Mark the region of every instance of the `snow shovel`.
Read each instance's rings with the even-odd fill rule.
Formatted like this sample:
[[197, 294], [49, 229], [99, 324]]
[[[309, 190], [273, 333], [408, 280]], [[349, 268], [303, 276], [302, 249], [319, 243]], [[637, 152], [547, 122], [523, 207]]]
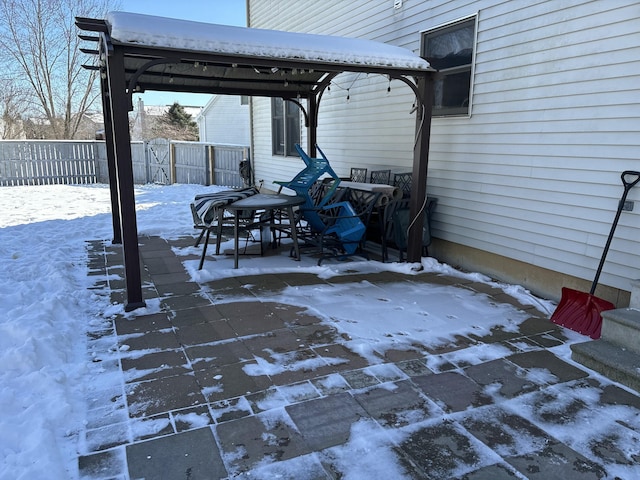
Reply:
[[624, 189], [600, 262], [589, 293], [586, 293], [564, 287], [563, 286], [561, 300], [551, 318], [552, 322], [596, 339], [600, 338], [602, 322], [600, 312], [615, 309], [614, 304], [593, 295], [595, 291], [609, 248], [629, 190], [640, 181], [640, 172], [634, 171], [624, 171], [621, 176]]

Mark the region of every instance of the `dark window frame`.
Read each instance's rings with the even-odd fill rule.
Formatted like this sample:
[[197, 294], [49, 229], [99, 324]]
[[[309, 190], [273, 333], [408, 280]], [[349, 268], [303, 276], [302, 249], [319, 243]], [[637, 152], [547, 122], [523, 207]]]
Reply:
[[299, 106], [290, 101], [286, 101], [281, 98], [273, 97], [271, 101], [272, 139], [272, 154], [275, 156], [298, 156], [295, 148], [295, 144], [300, 142], [301, 137], [300, 116]]
[[[477, 14], [422, 32], [421, 40], [421, 53], [439, 73], [434, 86], [435, 94], [433, 110], [433, 116], [471, 116], [473, 85], [473, 76], [475, 61], [477, 26]], [[459, 51], [449, 51], [447, 39], [457, 36], [464, 48]], [[445, 57], [442, 52], [449, 52]]]

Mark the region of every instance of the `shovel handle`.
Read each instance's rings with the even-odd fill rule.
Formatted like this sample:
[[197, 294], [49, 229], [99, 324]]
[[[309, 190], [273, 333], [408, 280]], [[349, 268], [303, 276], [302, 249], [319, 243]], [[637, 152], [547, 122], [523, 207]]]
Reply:
[[594, 279], [590, 290], [590, 294], [593, 295], [595, 291], [610, 245], [617, 225], [622, 212], [627, 195], [631, 188], [640, 182], [640, 172], [636, 171], [625, 171], [621, 174], [621, 178], [624, 188], [624, 192], [619, 202], [618, 207], [609, 235]]
[[[640, 172], [636, 171], [624, 171], [621, 175], [621, 179], [624, 186], [626, 192], [627, 192], [640, 181]], [[627, 177], [635, 177], [635, 180], [628, 180]]]

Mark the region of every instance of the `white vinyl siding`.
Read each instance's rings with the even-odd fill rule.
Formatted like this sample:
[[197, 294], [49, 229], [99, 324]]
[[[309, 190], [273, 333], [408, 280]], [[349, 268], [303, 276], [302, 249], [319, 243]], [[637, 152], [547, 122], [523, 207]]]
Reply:
[[[427, 193], [440, 199], [433, 222], [433, 236], [587, 280], [593, 279], [622, 191], [620, 175], [623, 170], [640, 170], [640, 3], [633, 0], [588, 1], [498, 0], [456, 0], [404, 1], [402, 9], [394, 10], [392, 1], [309, 2], [292, 0], [250, 0], [251, 26], [368, 38], [420, 51], [420, 32], [475, 14], [479, 15], [474, 68], [472, 110], [469, 118], [434, 118], [432, 122]], [[377, 76], [359, 78], [345, 75], [336, 78], [337, 85], [321, 102], [318, 141], [340, 175], [346, 175], [351, 166], [390, 166], [397, 171], [411, 169], [415, 115], [409, 115], [413, 97], [400, 82], [391, 82], [391, 96], [386, 96], [387, 79]], [[630, 291], [630, 280], [640, 278], [640, 186], [629, 193], [628, 200], [635, 201], [634, 212], [623, 212], [599, 283]], [[275, 172], [290, 177], [297, 165], [287, 164]], [[266, 172], [274, 166], [259, 164], [255, 168]], [[349, 104], [343, 89], [352, 84]], [[257, 128], [254, 142], [262, 135]]]
[[215, 95], [205, 106], [197, 119], [199, 127], [201, 141], [206, 142], [220, 144], [248, 146], [250, 141], [250, 133], [249, 108], [248, 104], [241, 104], [241, 97], [237, 96], [219, 95]]

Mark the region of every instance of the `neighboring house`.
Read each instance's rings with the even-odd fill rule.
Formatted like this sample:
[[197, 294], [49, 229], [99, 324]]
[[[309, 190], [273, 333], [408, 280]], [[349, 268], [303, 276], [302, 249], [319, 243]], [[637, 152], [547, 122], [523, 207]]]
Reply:
[[[249, 27], [366, 38], [404, 47], [425, 56], [443, 75], [436, 85], [427, 184], [428, 195], [439, 198], [432, 225], [435, 238], [429, 252], [440, 260], [470, 270], [479, 271], [508, 282], [521, 284], [541, 295], [559, 299], [562, 285], [588, 291], [600, 258], [622, 191], [620, 176], [624, 170], [640, 170], [640, 4], [635, 0], [588, 1], [496, 0], [416, 0], [303, 2], [296, 0], [247, 0]], [[412, 111], [412, 95], [407, 87], [381, 76], [338, 75], [320, 103], [318, 142], [339, 175], [348, 175], [351, 167], [386, 168], [404, 172], [411, 169], [416, 118]], [[307, 145], [303, 117], [289, 104], [263, 98], [252, 99], [252, 153], [256, 181], [264, 180], [265, 188], [275, 180], [288, 180], [303, 166], [289, 146], [298, 138]], [[636, 203], [633, 212], [623, 212], [600, 281], [598, 295], [617, 301], [618, 306], [628, 306], [630, 281], [640, 278], [640, 186], [630, 192], [628, 199]]]
[[200, 141], [217, 144], [248, 146], [250, 141], [249, 100], [247, 96], [213, 95], [195, 119], [199, 127]]

